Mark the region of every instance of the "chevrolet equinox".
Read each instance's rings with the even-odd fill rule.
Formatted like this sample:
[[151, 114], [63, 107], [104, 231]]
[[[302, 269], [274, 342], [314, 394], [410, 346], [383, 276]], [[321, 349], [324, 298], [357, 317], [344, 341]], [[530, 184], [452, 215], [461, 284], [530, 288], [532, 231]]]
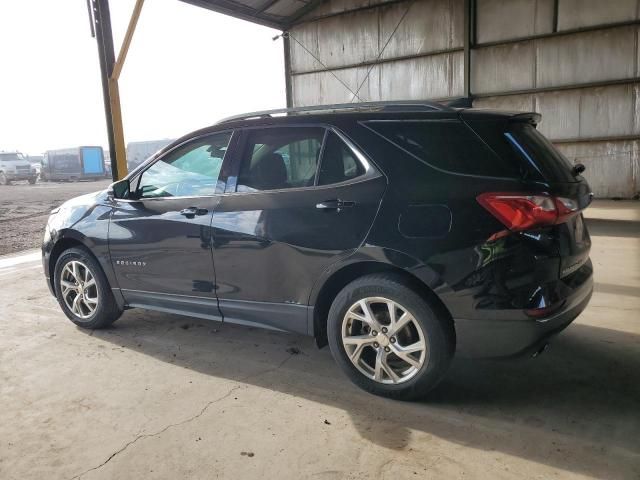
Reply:
[[53, 210], [47, 224], [42, 252], [46, 281], [67, 317], [80, 327], [95, 329], [109, 326], [128, 308], [141, 308], [312, 335], [320, 347], [328, 344], [337, 363], [353, 382], [372, 393], [402, 399], [421, 397], [442, 379], [454, 354], [476, 357], [504, 357], [536, 352], [580, 314], [592, 294], [592, 264], [589, 258], [590, 238], [581, 213], [592, 199], [580, 165], [572, 165], [536, 128], [539, 114], [461, 109], [428, 102], [384, 102], [253, 113], [227, 119], [176, 140], [105, 191], [78, 197]]

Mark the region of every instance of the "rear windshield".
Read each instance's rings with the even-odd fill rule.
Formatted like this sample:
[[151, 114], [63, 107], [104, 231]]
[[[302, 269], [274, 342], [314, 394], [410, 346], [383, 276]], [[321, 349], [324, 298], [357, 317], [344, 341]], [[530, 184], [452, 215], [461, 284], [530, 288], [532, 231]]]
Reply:
[[509, 157], [501, 157], [493, 151], [468, 127], [462, 121], [452, 120], [426, 121], [367, 121], [365, 125], [404, 151], [435, 168], [452, 173], [479, 176], [515, 178], [521, 178], [523, 174], [520, 160]]
[[544, 180], [552, 182], [576, 182], [577, 180], [572, 171], [573, 166], [569, 160], [553, 146], [549, 140], [545, 137], [531, 124], [524, 122], [506, 122], [478, 121], [470, 123], [472, 127], [497, 154], [504, 158], [511, 158], [513, 162], [519, 161], [525, 164], [527, 173], [524, 177]]

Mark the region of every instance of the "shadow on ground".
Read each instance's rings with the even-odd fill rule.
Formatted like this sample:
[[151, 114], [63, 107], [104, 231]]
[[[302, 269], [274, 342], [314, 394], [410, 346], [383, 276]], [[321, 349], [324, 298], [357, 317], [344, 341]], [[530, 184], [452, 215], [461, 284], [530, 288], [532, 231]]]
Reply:
[[[210, 375], [281, 392], [339, 408], [348, 413], [361, 436], [388, 449], [402, 449], [408, 446], [413, 429], [469, 447], [488, 451], [495, 450], [565, 470], [608, 478], [618, 462], [640, 477], [640, 443], [637, 435], [640, 430], [640, 336], [619, 331], [575, 324], [557, 338], [550, 350], [538, 358], [502, 361], [455, 360], [447, 379], [423, 402], [405, 403], [378, 398], [358, 390], [339, 372], [327, 349], [317, 350], [312, 339], [270, 331], [182, 318], [158, 313], [129, 311], [110, 330], [93, 332], [94, 336], [169, 363]], [[629, 466], [629, 458], [637, 459], [636, 466]]]

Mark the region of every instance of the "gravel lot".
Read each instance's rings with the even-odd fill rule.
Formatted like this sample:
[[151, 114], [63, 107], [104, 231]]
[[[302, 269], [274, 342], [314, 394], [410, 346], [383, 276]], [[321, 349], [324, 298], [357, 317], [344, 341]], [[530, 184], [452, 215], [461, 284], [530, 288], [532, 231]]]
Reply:
[[111, 182], [110, 178], [100, 181], [69, 183], [39, 183], [35, 185], [30, 185], [26, 182], [21, 182], [6, 186], [0, 186], [0, 255], [11, 253], [40, 246], [46, 221], [51, 210], [67, 200], [76, 196], [106, 188]]

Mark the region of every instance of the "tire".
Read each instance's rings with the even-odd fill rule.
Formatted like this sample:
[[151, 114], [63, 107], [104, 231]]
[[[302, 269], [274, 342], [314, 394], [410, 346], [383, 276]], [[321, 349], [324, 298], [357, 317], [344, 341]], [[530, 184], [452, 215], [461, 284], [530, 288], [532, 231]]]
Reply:
[[[455, 350], [455, 333], [451, 320], [436, 307], [409, 287], [401, 277], [394, 274], [375, 274], [362, 277], [347, 285], [336, 297], [329, 311], [327, 328], [329, 345], [333, 356], [340, 367], [355, 384], [370, 393], [395, 399], [408, 400], [422, 398], [441, 381], [448, 369]], [[375, 323], [355, 319], [354, 314], [364, 320], [366, 316], [362, 301], [368, 306], [369, 313], [375, 317]], [[389, 305], [392, 305], [398, 322], [395, 334], [392, 325]], [[402, 350], [408, 347], [417, 351], [407, 352]], [[362, 347], [357, 347], [353, 342], [362, 343]], [[356, 363], [350, 359], [350, 354], [356, 358]], [[375, 327], [383, 331], [372, 331]], [[417, 349], [421, 346], [425, 347], [421, 351]]]
[[[56, 263], [54, 275], [54, 284], [57, 300], [66, 316], [74, 323], [82, 328], [97, 329], [108, 327], [121, 316], [122, 312], [116, 302], [107, 279], [99, 264], [91, 254], [84, 248], [71, 248], [61, 254]], [[69, 285], [74, 285], [72, 274], [75, 266], [76, 276], [80, 278], [79, 287], [68, 288]], [[89, 286], [80, 292], [78, 288], [83, 286], [83, 281], [90, 278], [84, 274], [87, 269], [95, 283], [90, 280], [86, 282]], [[78, 295], [82, 298], [76, 304], [75, 299]], [[67, 283], [62, 285], [63, 280]]]
[[34, 185], [36, 183], [37, 179], [37, 177], [32, 177], [34, 178], [30, 178], [29, 177], [28, 182], [30, 185]]
[[6, 176], [4, 172], [0, 172], [0, 185], [8, 185], [11, 183], [9, 179]]

